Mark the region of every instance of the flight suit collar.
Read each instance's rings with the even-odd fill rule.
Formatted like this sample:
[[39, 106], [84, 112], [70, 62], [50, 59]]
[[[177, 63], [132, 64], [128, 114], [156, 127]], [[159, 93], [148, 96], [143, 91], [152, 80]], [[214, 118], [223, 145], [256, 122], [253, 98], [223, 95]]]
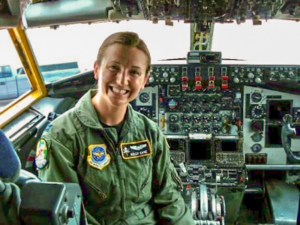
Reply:
[[[75, 114], [76, 114], [78, 118], [84, 126], [94, 129], [104, 129], [102, 125], [99, 121], [99, 118], [97, 112], [94, 107], [92, 103], [92, 98], [97, 92], [97, 90], [93, 89], [91, 90], [90, 90], [85, 94], [83, 96], [77, 103], [75, 107]], [[133, 114], [133, 110], [131, 105], [129, 104], [128, 103], [127, 111], [121, 134], [122, 133], [126, 132], [131, 129], [130, 128], [134, 126], [135, 122], [135, 118]]]

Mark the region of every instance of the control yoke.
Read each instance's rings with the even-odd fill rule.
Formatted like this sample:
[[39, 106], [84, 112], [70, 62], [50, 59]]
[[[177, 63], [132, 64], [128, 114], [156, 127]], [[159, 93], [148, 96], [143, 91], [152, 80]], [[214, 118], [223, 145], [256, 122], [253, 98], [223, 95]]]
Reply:
[[292, 121], [292, 116], [288, 114], [286, 114], [285, 116], [284, 114], [282, 125], [282, 130], [281, 134], [282, 144], [285, 151], [289, 160], [296, 161], [300, 161], [300, 156], [295, 155], [291, 149], [291, 138], [295, 133], [296, 135], [296, 129], [291, 127]]

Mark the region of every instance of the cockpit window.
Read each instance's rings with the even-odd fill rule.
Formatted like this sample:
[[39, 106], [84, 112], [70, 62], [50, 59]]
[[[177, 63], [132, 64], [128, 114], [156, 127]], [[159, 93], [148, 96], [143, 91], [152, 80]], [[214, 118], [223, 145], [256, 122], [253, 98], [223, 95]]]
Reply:
[[[222, 51], [223, 64], [264, 64], [276, 65], [280, 64], [297, 65], [300, 63], [300, 58], [297, 56], [300, 49], [300, 44], [299, 40], [300, 34], [300, 24], [294, 21], [280, 20], [274, 20], [262, 21], [262, 25], [254, 26], [251, 20], [247, 20], [246, 22], [239, 25], [234, 22], [233, 23], [225, 24], [216, 23], [214, 29], [212, 48], [212, 51]], [[225, 60], [227, 59], [240, 59], [238, 60]]]
[[[186, 57], [190, 47], [190, 24], [181, 22], [174, 22], [174, 26], [166, 26], [164, 20], [155, 25], [150, 21], [122, 21], [118, 23], [107, 22], [109, 23], [83, 24], [61, 26], [55, 29], [47, 27], [43, 28], [27, 29], [27, 35], [30, 41], [33, 51], [40, 66], [52, 64], [53, 65], [65, 63], [78, 63], [77, 72], [75, 68], [72, 69], [74, 73], [78, 73], [88, 71], [93, 69], [93, 64], [96, 59], [99, 47], [106, 37], [113, 33], [120, 31], [132, 31], [138, 33], [141, 38], [145, 41], [150, 51], [152, 59], [152, 63], [157, 63], [159, 59], [179, 58]], [[56, 74], [55, 79], [59, 79], [66, 76], [71, 76], [70, 69], [63, 70], [51, 71]], [[50, 82], [54, 80], [53, 78]]]
[[20, 76], [17, 71], [22, 65], [16, 50], [11, 39], [7, 30], [0, 30], [0, 50], [1, 48], [0, 55], [0, 111], [7, 105], [15, 99], [31, 89], [31, 85], [24, 70], [24, 75]]

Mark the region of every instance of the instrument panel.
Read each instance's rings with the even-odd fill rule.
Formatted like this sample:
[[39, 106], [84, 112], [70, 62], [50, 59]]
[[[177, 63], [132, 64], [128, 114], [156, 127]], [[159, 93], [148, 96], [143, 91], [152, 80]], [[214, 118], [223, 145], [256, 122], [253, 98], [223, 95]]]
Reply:
[[[283, 117], [287, 114], [291, 114], [294, 127], [299, 131], [300, 113], [300, 87], [299, 66], [280, 65], [276, 66], [252, 65], [232, 65], [191, 63], [179, 65], [153, 65], [147, 88], [141, 92], [133, 104], [135, 109], [149, 117], [158, 124], [166, 136], [170, 146], [171, 154], [175, 162], [194, 163], [201, 162], [201, 166], [207, 166], [211, 168], [241, 168], [248, 164], [261, 166], [266, 165], [285, 165], [289, 164], [281, 142], [281, 130]], [[300, 152], [298, 135], [292, 141], [292, 148], [295, 154]]]

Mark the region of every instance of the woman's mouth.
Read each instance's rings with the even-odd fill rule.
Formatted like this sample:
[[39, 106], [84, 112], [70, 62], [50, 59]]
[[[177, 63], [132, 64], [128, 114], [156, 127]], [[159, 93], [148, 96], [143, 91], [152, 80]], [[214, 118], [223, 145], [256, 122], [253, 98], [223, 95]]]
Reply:
[[119, 94], [124, 95], [128, 93], [130, 91], [123, 89], [119, 89], [114, 87], [110, 87], [110, 88], [112, 91], [113, 92], [117, 94]]

